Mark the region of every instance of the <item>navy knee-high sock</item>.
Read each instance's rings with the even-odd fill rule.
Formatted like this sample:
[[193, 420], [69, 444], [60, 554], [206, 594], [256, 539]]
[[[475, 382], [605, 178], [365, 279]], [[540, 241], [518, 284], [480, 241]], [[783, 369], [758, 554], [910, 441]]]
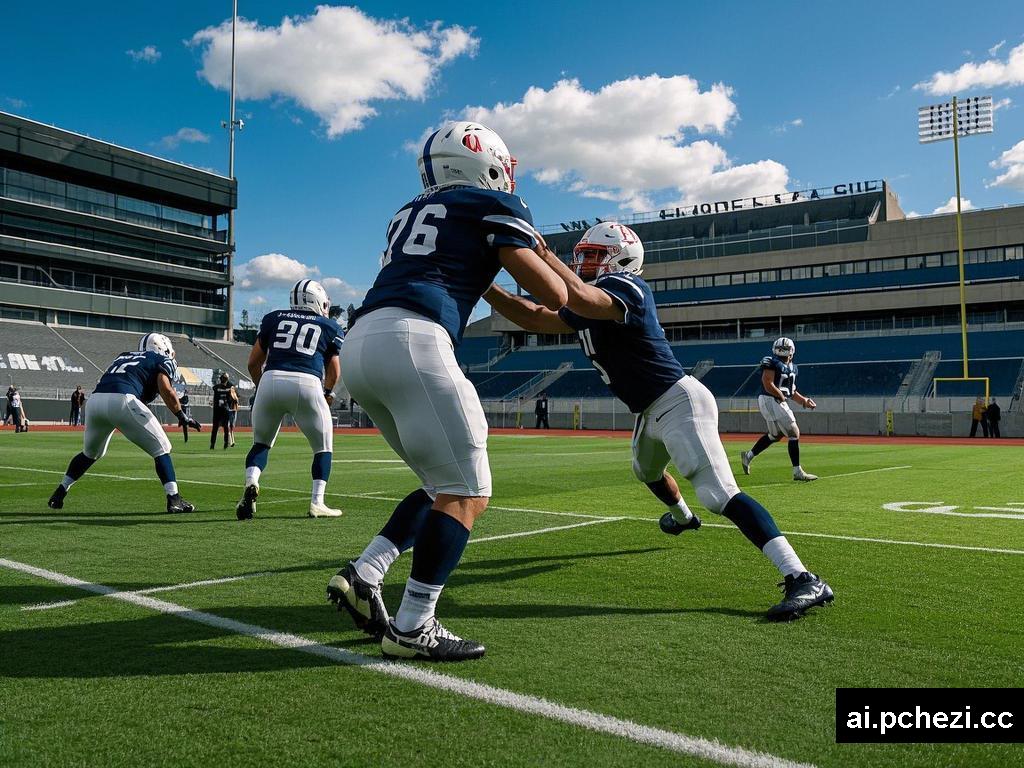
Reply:
[[800, 466], [800, 454], [799, 439], [790, 439], [788, 442], [788, 451], [792, 466], [796, 467]]
[[415, 540], [411, 578], [424, 584], [443, 585], [460, 560], [470, 534], [469, 530], [453, 517], [437, 510], [430, 509]]
[[245, 467], [256, 467], [262, 471], [266, 468], [269, 458], [270, 446], [262, 443], [255, 443], [246, 456]]
[[396, 507], [388, 521], [378, 534], [392, 542], [399, 552], [403, 552], [412, 547], [421, 528], [431, 509], [433, 501], [428, 493], [421, 488], [406, 496]]
[[777, 441], [773, 439], [766, 433], [760, 437], [758, 441], [754, 445], [751, 450], [752, 456], [757, 456]]
[[728, 502], [722, 512], [723, 516], [733, 522], [748, 539], [760, 550], [772, 539], [782, 535], [770, 513], [757, 501], [745, 493], [739, 493]]
[[95, 459], [90, 458], [83, 453], [78, 453], [71, 461], [66, 472], [61, 484], [66, 490], [70, 488], [73, 483], [80, 479], [91, 466], [95, 463]]

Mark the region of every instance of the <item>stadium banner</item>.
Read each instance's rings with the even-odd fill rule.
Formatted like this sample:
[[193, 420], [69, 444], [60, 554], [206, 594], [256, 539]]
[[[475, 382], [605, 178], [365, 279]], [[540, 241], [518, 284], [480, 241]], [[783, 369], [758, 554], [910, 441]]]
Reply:
[[40, 355], [29, 353], [0, 352], [0, 369], [7, 370], [22, 370], [27, 371], [81, 373], [85, 372], [83, 366], [74, 364], [70, 359], [54, 355]]

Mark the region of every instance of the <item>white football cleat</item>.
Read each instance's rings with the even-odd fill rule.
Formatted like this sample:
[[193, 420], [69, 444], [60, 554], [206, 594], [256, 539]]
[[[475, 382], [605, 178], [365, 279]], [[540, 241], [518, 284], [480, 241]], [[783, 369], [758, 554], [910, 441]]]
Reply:
[[308, 516], [312, 518], [329, 517], [339, 517], [343, 515], [343, 510], [331, 508], [321, 503], [311, 502], [308, 511]]
[[745, 475], [750, 475], [750, 466], [753, 459], [754, 458], [749, 451], [742, 451], [740, 454], [742, 468]]
[[819, 479], [817, 475], [805, 472], [801, 467], [795, 467], [793, 473], [793, 478], [795, 481], [810, 482]]

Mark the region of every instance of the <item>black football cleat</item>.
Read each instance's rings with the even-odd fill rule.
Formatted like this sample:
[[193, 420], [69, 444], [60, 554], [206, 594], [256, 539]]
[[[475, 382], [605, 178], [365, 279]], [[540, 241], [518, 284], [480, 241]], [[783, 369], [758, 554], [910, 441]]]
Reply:
[[256, 499], [259, 494], [259, 487], [256, 485], [247, 485], [243, 493], [243, 496], [236, 506], [236, 516], [238, 520], [248, 520], [253, 518], [256, 510]]
[[327, 599], [336, 606], [339, 611], [344, 610], [349, 614], [358, 629], [380, 640], [384, 635], [390, 618], [382, 597], [381, 588], [359, 578], [354, 563], [350, 563], [344, 567], [330, 580], [326, 590]]
[[67, 490], [62, 485], [58, 485], [48, 501], [48, 507], [52, 509], [62, 509], [63, 507], [64, 500], [67, 494]]
[[767, 613], [767, 618], [772, 621], [791, 621], [802, 617], [812, 607], [830, 604], [834, 601], [834, 593], [826, 582], [811, 572], [804, 572], [796, 576], [786, 576], [785, 581], [778, 585], [784, 587], [785, 597], [781, 602], [771, 607]]
[[194, 505], [184, 499], [178, 494], [168, 495], [166, 509], [167, 513], [175, 514], [178, 513], [190, 513], [196, 510]]
[[382, 652], [385, 657], [395, 659], [421, 659], [433, 661], [461, 661], [481, 658], [485, 652], [485, 646], [476, 642], [462, 639], [445, 629], [436, 618], [432, 617], [422, 626], [409, 632], [400, 632], [395, 626], [393, 621], [389, 621], [381, 643]]
[[671, 512], [667, 512], [659, 519], [659, 526], [664, 533], [672, 535], [678, 535], [687, 530], [698, 530], [701, 526], [701, 520], [696, 514], [692, 514], [692, 518], [684, 524], [677, 521]]

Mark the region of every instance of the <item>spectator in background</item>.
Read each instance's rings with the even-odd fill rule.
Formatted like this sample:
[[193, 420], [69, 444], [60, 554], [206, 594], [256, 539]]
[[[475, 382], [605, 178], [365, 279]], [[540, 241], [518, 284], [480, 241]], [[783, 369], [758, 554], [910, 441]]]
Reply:
[[977, 435], [977, 431], [979, 423], [983, 426], [984, 437], [988, 437], [988, 424], [985, 417], [986, 411], [982, 398], [978, 397], [972, 411], [972, 420], [970, 432], [970, 437], [974, 439]]
[[13, 394], [9, 396], [10, 402], [10, 407], [9, 412], [16, 428], [16, 433], [28, 431], [27, 419], [20, 393], [17, 388], [12, 386]]
[[12, 407], [12, 402], [16, 389], [12, 383], [6, 393], [6, 400], [3, 424], [5, 426], [13, 419]]
[[544, 429], [550, 429], [549, 421], [548, 417], [549, 413], [549, 402], [546, 392], [541, 392], [539, 395], [535, 405], [536, 429], [540, 429], [542, 424]]
[[81, 385], [77, 385], [75, 390], [71, 395], [70, 402], [71, 400], [70, 425], [77, 426], [83, 424], [82, 411], [85, 401], [85, 396], [83, 391]]
[[187, 417], [191, 417], [190, 402], [190, 396], [186, 386], [184, 387], [179, 400], [183, 412]]
[[215, 448], [218, 429], [223, 429], [223, 448], [228, 449], [230, 442], [228, 420], [230, 395], [232, 388], [226, 372], [222, 372], [217, 383], [213, 386], [213, 411], [210, 448]]
[[986, 410], [987, 419], [989, 426], [989, 437], [1001, 438], [999, 424], [1001, 417], [1001, 410], [994, 398]]
[[239, 398], [234, 385], [231, 385], [229, 390], [228, 405], [228, 416], [227, 427], [229, 438], [229, 447], [235, 447], [234, 431], [239, 403]]

